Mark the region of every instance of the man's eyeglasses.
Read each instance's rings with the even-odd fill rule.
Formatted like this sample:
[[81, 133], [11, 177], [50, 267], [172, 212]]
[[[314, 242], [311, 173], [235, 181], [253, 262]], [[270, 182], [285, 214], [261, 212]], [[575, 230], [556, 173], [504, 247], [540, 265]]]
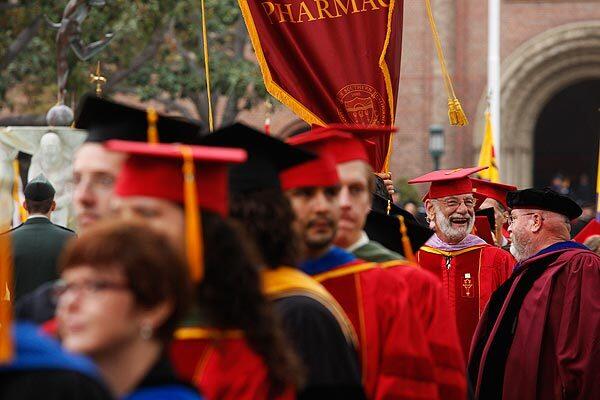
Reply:
[[473, 198], [468, 197], [461, 200], [457, 198], [452, 198], [441, 200], [441, 201], [446, 207], [451, 208], [457, 208], [463, 203], [468, 208], [474, 208], [477, 201]]
[[511, 225], [513, 224], [515, 220], [522, 216], [532, 215], [539, 214], [535, 212], [529, 212], [531, 213], [526, 213], [517, 215], [509, 214], [508, 217], [508, 224]]
[[70, 283], [63, 281], [58, 281], [54, 284], [53, 291], [53, 297], [57, 300], [64, 295], [70, 292], [73, 293], [81, 293], [87, 296], [110, 290], [130, 290], [129, 284], [112, 282], [101, 280], [96, 281], [86, 281], [78, 283]]

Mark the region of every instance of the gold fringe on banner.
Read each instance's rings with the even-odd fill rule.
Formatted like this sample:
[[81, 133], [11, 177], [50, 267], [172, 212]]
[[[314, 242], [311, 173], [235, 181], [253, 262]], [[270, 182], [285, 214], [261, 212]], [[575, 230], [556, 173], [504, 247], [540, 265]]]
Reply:
[[[393, 94], [393, 89], [391, 77], [388, 66], [385, 59], [391, 36], [392, 28], [393, 14], [395, 10], [395, 1], [391, 0], [389, 4], [387, 24], [386, 32], [386, 36], [382, 52], [379, 61], [379, 65], [384, 77], [388, 99], [390, 114], [390, 125], [393, 126], [395, 122], [395, 100]], [[393, 150], [393, 144], [395, 133], [391, 132], [388, 144], [388, 148], [385, 160], [381, 172], [389, 173], [389, 165]]]
[[448, 113], [450, 124], [454, 126], [464, 126], [468, 124], [468, 120], [460, 103], [456, 96], [448, 69], [444, 57], [438, 30], [437, 29], [433, 14], [430, 0], [425, 0], [427, 12], [433, 38], [441, 68], [448, 99]]

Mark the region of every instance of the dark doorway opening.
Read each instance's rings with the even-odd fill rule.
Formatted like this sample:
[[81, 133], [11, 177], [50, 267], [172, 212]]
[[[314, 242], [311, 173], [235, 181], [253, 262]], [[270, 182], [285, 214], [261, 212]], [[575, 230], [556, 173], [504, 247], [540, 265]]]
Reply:
[[[572, 85], [560, 91], [545, 105], [538, 119], [535, 130], [534, 143], [534, 183], [536, 187], [551, 186], [554, 177], [560, 175], [570, 182], [570, 192], [573, 198], [588, 197], [590, 191], [595, 194], [598, 160], [598, 150], [600, 135], [600, 80], [587, 80]], [[580, 182], [584, 174], [588, 179], [588, 188], [583, 188]]]

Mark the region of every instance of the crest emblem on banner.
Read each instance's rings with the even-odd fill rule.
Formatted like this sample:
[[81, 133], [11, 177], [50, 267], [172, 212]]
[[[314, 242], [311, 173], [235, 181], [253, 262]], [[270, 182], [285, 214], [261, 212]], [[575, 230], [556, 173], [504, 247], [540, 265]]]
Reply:
[[345, 101], [344, 104], [346, 110], [352, 120], [352, 122], [356, 124], [367, 125], [372, 125], [375, 115], [375, 111], [373, 102], [371, 98], [367, 97], [356, 97], [349, 101]]
[[372, 86], [364, 84], [350, 84], [341, 89], [336, 95], [341, 109], [338, 109], [338, 114], [342, 122], [363, 125], [383, 125], [385, 122], [385, 103], [382, 97]]

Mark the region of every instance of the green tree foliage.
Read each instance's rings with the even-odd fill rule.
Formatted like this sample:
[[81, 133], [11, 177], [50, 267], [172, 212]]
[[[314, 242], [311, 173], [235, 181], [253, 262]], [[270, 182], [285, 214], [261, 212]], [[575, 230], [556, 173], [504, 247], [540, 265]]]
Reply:
[[[100, 39], [108, 32], [115, 32], [115, 37], [106, 49], [87, 62], [80, 61], [71, 51], [69, 56], [70, 74], [67, 87], [67, 99], [77, 98], [94, 87], [89, 81], [89, 74], [94, 71], [97, 61], [101, 61], [103, 73], [108, 79], [104, 94], [126, 93], [137, 96], [142, 100], [157, 100], [173, 112], [207, 121], [207, 107], [202, 39], [200, 0], [156, 0], [152, 1], [132, 0], [107, 0], [105, 7], [93, 7], [81, 27], [83, 43], [90, 43]], [[50, 28], [45, 18], [59, 23], [68, 0], [14, 1], [0, 3], [0, 108], [13, 106], [12, 100], [7, 94], [9, 90], [15, 88], [28, 98], [29, 112], [45, 113], [56, 95], [56, 30]], [[210, 58], [211, 85], [214, 109], [219, 101], [222, 124], [232, 123], [239, 111], [253, 106], [266, 96], [259, 69], [252, 59], [252, 53], [241, 14], [235, 0], [206, 0]], [[33, 27], [34, 34], [16, 54], [10, 50], [23, 41], [24, 32]], [[194, 106], [194, 111], [182, 106], [182, 100], [189, 100]]]

